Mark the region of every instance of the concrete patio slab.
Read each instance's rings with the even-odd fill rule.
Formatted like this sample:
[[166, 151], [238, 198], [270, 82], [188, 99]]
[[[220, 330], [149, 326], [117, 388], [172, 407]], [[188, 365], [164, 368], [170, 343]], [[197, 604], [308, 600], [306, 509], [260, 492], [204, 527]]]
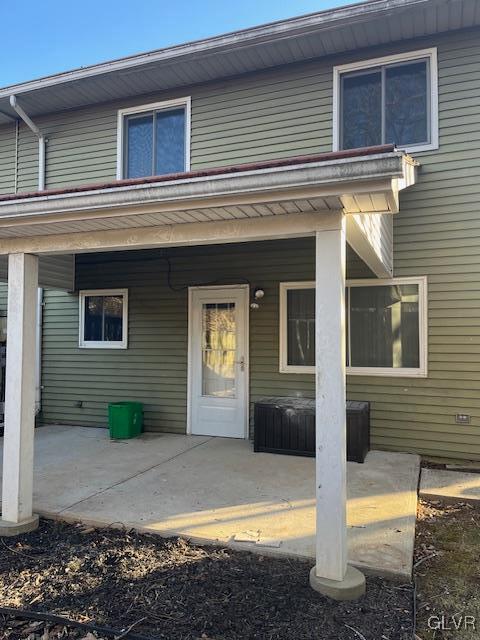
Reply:
[[476, 502], [480, 501], [480, 473], [469, 473], [437, 469], [431, 469], [423, 468], [421, 474], [421, 478], [419, 494], [421, 498], [438, 499], [451, 502]]
[[[105, 429], [98, 429], [57, 426], [38, 428], [35, 433], [35, 464], [34, 505], [40, 504], [43, 511], [58, 512], [96, 493], [111, 487], [151, 468], [189, 449], [205, 442], [209, 438], [168, 435], [162, 436], [162, 447], [157, 446], [158, 438], [154, 435], [146, 434], [134, 441], [111, 441]], [[3, 450], [3, 438], [1, 446]]]
[[[34, 504], [36, 513], [99, 525], [122, 525], [165, 535], [181, 535], [197, 541], [227, 544], [267, 554], [278, 554], [315, 559], [315, 470], [314, 459], [252, 452], [251, 443], [240, 440], [189, 436], [144, 434], [139, 438], [127, 441], [111, 441], [105, 429], [54, 426], [37, 429], [35, 441], [35, 481]], [[368, 454], [365, 464], [348, 463], [348, 538], [350, 562], [368, 573], [375, 573], [401, 579], [409, 579], [412, 568], [419, 458], [412, 455], [373, 451]]]
[[417, 503], [417, 492], [420, 469], [420, 457], [412, 454], [370, 451], [364, 464], [347, 463], [347, 494], [348, 498], [347, 513], [349, 556], [353, 564], [367, 573], [379, 573], [374, 567], [381, 567], [381, 575], [389, 577], [409, 579], [412, 573]]

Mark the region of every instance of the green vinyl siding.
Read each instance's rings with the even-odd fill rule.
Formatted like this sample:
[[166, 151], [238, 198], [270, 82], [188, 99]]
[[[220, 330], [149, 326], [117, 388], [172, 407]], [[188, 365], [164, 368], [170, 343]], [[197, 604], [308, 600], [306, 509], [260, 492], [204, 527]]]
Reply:
[[[453, 35], [441, 40], [438, 48], [440, 147], [438, 151], [418, 154], [420, 166], [417, 184], [401, 194], [399, 214], [394, 217], [394, 275], [399, 276], [427, 275], [428, 279], [428, 377], [424, 379], [361, 377], [349, 377], [348, 394], [351, 399], [369, 399], [372, 404], [372, 442], [379, 448], [413, 451], [431, 455], [480, 459], [480, 254], [480, 154], [478, 150], [480, 137], [480, 110], [471, 108], [480, 96], [480, 42], [477, 31]], [[455, 413], [471, 414], [471, 425], [455, 425]]]
[[[76, 271], [78, 289], [105, 288], [129, 288], [129, 342], [127, 350], [83, 349], [78, 348], [78, 295], [46, 291], [44, 312], [42, 400], [44, 421], [105, 426], [107, 402], [122, 400], [137, 400], [145, 404], [145, 425], [148, 430], [171, 431], [184, 434], [186, 427], [187, 387], [188, 290], [172, 291], [167, 287], [167, 263], [159, 250], [78, 256]], [[170, 250], [173, 287], [177, 288], [215, 282], [219, 284], [242, 284], [250, 281], [252, 287], [261, 286], [266, 292], [259, 309], [250, 312], [250, 390], [252, 402], [261, 395], [314, 395], [314, 382], [311, 375], [280, 374], [278, 362], [279, 326], [278, 311], [279, 281], [310, 279], [314, 278], [314, 240], [310, 238], [290, 241], [264, 242]]]
[[20, 122], [18, 126], [18, 139], [16, 132], [16, 125], [13, 121], [11, 124], [0, 127], [0, 195], [15, 193], [15, 186], [18, 192], [29, 192], [38, 190], [38, 139], [24, 123]]
[[14, 123], [10, 126], [0, 127], [0, 194], [5, 193], [13, 193], [15, 186], [15, 160], [17, 151], [16, 134], [16, 128]]
[[[414, 154], [420, 163], [417, 185], [401, 193], [399, 214], [394, 216], [394, 272], [396, 276], [428, 276], [428, 378], [352, 377], [348, 378], [348, 397], [372, 402], [372, 446], [379, 448], [413, 451], [434, 455], [480, 459], [480, 151], [480, 31], [476, 29], [407, 42], [221, 81], [165, 94], [159, 94], [38, 118], [49, 139], [47, 150], [47, 187], [115, 179], [117, 109], [185, 95], [192, 95], [192, 169], [331, 150], [332, 137], [332, 65], [410, 50], [438, 46], [440, 150]], [[132, 289], [130, 339], [128, 352], [89, 352], [78, 350], [78, 312], [76, 296], [47, 292], [44, 351], [44, 420], [104, 425], [105, 403], [129, 393], [146, 403], [148, 428], [184, 431], [186, 407], [186, 296], [167, 292], [163, 265], [146, 262], [142, 268], [129, 254], [123, 267], [112, 253], [100, 273], [90, 262], [94, 257], [79, 258], [81, 286], [127, 286]], [[179, 250], [173, 262], [180, 282], [213, 277], [234, 281], [242, 275], [265, 288], [268, 294], [258, 313], [252, 313], [251, 376], [252, 399], [264, 394], [313, 394], [313, 376], [278, 374], [278, 281], [313, 278], [313, 250], [296, 251], [278, 243], [265, 250], [266, 245], [240, 245], [234, 249], [217, 247]], [[36, 187], [35, 139], [23, 125], [19, 130], [19, 191]], [[13, 190], [14, 175], [4, 158], [14, 156], [14, 124], [0, 128], [0, 194]], [[455, 413], [471, 414], [471, 425], [455, 425]], [[365, 277], [362, 263], [350, 264], [350, 277]]]
[[[71, 185], [108, 181], [116, 179], [117, 149], [117, 110], [189, 95], [192, 99], [191, 126], [191, 168], [195, 169], [329, 151], [332, 145], [332, 125], [333, 65], [388, 54], [439, 45], [439, 88], [444, 104], [444, 127], [456, 119], [454, 102], [461, 100], [465, 105], [465, 119], [461, 132], [442, 132], [449, 144], [450, 163], [457, 157], [475, 162], [475, 154], [464, 155], [463, 143], [473, 141], [467, 124], [476, 117], [476, 106], [480, 90], [471, 79], [478, 69], [478, 29], [394, 44], [369, 50], [316, 60], [166, 92], [159, 92], [104, 104], [37, 117], [35, 121], [47, 138], [46, 157], [46, 188], [61, 188]], [[37, 186], [38, 148], [36, 137], [24, 124], [20, 122], [18, 142], [18, 192], [35, 190]], [[0, 193], [13, 192], [15, 171], [15, 123], [0, 126]]]
[[[255, 74], [203, 86], [189, 87], [171, 92], [138, 97], [92, 107], [34, 118], [36, 122], [48, 139], [46, 151], [46, 188], [62, 188], [66, 186], [115, 180], [117, 159], [117, 109], [190, 95], [192, 99], [191, 128], [191, 168], [195, 169], [324, 151], [328, 150], [331, 143], [331, 114], [329, 108], [331, 101], [330, 65], [309, 64]], [[31, 191], [37, 188], [38, 171], [37, 140], [22, 123], [19, 130], [18, 192]], [[14, 191], [14, 159], [15, 123], [0, 127], [0, 168], [4, 164], [9, 166], [9, 172], [0, 183], [0, 194]]]

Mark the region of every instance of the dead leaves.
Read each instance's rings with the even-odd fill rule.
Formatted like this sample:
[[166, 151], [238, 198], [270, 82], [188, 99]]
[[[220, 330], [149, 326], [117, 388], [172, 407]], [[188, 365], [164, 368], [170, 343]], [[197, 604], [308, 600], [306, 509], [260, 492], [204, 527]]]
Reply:
[[0, 633], [0, 640], [59, 640], [63, 639], [68, 640], [105, 640], [101, 637], [90, 632], [85, 633], [85, 631], [71, 628], [64, 625], [51, 624], [41, 621], [9, 620], [2, 625], [3, 629]]

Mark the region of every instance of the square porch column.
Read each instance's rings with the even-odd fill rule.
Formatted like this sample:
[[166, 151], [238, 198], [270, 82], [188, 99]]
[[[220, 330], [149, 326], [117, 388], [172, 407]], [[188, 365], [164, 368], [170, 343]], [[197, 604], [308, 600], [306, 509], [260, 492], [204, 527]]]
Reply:
[[6, 361], [5, 417], [4, 436], [2, 491], [2, 516], [0, 520], [0, 535], [15, 535], [37, 528], [39, 517], [32, 514], [33, 478], [33, 456], [35, 405], [36, 337], [36, 325], [38, 285], [38, 256], [20, 253], [9, 255], [8, 264], [7, 352]]
[[346, 490], [346, 372], [345, 280], [346, 258], [345, 219], [343, 214], [339, 213], [334, 224], [326, 230], [316, 232], [315, 342], [316, 346], [316, 564], [310, 575], [310, 583], [313, 588], [323, 594], [338, 600], [348, 600], [360, 597], [365, 591], [365, 578], [360, 571], [347, 565]]

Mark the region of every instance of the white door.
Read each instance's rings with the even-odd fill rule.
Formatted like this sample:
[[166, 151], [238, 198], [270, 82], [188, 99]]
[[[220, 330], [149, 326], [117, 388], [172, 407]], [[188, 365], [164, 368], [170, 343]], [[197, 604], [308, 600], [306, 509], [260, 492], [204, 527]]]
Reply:
[[247, 424], [248, 410], [247, 401], [248, 379], [248, 286], [195, 288], [190, 289], [190, 315], [189, 320], [190, 342], [189, 362], [190, 400], [190, 433], [197, 435], [206, 435], [237, 438], [245, 438], [247, 434]]

